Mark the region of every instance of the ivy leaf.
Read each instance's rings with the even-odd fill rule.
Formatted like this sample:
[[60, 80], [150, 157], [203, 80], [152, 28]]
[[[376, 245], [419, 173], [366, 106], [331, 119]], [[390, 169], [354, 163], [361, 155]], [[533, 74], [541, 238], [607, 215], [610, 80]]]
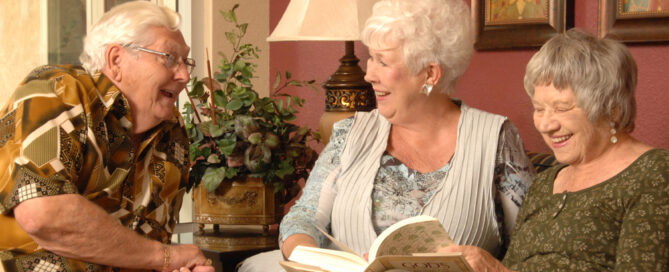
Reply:
[[279, 167], [275, 172], [275, 174], [281, 179], [282, 179], [287, 175], [289, 175], [293, 173], [295, 169], [292, 165], [292, 158], [288, 158], [283, 160], [280, 162]]
[[226, 167], [208, 167], [205, 171], [204, 175], [202, 177], [202, 182], [205, 188], [208, 192], [212, 192], [216, 190], [225, 177]]

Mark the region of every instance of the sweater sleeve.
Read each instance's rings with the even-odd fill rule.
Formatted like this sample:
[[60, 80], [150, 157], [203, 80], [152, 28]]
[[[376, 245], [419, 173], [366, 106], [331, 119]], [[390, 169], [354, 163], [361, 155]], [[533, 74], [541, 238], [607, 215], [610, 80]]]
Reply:
[[333, 132], [329, 142], [320, 154], [308, 179], [300, 197], [283, 219], [280, 225], [279, 244], [281, 245], [285, 239], [292, 235], [297, 233], [306, 234], [314, 238], [322, 248], [328, 241], [314, 226], [318, 226], [328, 231], [330, 227], [330, 219], [334, 196], [336, 193], [332, 182], [337, 176], [339, 172], [340, 155], [343, 149], [346, 138], [354, 119], [351, 117], [337, 122], [333, 126]]
[[501, 233], [503, 238], [503, 248], [507, 249], [511, 233], [515, 224], [519, 209], [536, 173], [524, 150], [522, 141], [515, 126], [510, 121], [506, 121], [503, 125], [499, 137], [496, 160], [494, 182], [496, 190], [495, 195], [496, 211]]

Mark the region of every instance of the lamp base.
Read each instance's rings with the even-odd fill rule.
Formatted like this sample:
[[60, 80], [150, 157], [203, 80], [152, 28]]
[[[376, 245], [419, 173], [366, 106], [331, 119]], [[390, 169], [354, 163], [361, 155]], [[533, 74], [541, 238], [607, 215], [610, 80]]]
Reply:
[[335, 72], [323, 85], [326, 92], [325, 111], [320, 120], [319, 125], [319, 129], [324, 145], [328, 142], [332, 132], [332, 126], [334, 122], [353, 115], [357, 111], [368, 111], [372, 110], [376, 107], [376, 103], [372, 85], [364, 80], [365, 73], [358, 64], [359, 60], [354, 53], [354, 45], [353, 41], [345, 41], [345, 54], [340, 60], [341, 64]]

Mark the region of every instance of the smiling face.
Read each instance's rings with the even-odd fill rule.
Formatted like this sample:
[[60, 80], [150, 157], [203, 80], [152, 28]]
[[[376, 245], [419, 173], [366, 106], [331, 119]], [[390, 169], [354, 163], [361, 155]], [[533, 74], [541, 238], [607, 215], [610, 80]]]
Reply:
[[[131, 106], [133, 121], [133, 133], [140, 133], [150, 129], [165, 120], [169, 120], [175, 116], [173, 111], [178, 94], [184, 89], [190, 78], [186, 67], [181, 63], [173, 68], [169, 68], [165, 66], [166, 57], [159, 55], [129, 48], [124, 48], [127, 61], [123, 61], [120, 67], [122, 77], [117, 83], [120, 90], [127, 98]], [[142, 47], [149, 49], [170, 54], [180, 60], [188, 56], [189, 50], [180, 31], [171, 31], [162, 27], [155, 27], [147, 29], [147, 35], [152, 35], [154, 39], [153, 43]]]
[[594, 124], [588, 119], [585, 111], [577, 105], [576, 97], [571, 89], [558, 90], [552, 84], [545, 86], [535, 86], [534, 95], [532, 99], [534, 110], [533, 118], [535, 127], [541, 134], [544, 140], [553, 151], [558, 161], [572, 165], [589, 162], [599, 157], [609, 145], [610, 131], [609, 124], [601, 119]]
[[393, 119], [410, 117], [410, 112], [411, 107], [419, 104], [414, 103], [422, 99], [426, 99], [427, 96], [420, 94], [420, 89], [426, 81], [427, 76], [424, 69], [416, 75], [411, 74], [404, 60], [402, 53], [401, 48], [397, 47], [392, 49], [382, 50], [369, 49], [370, 57], [367, 62], [367, 68], [365, 80], [371, 83], [375, 92], [377, 105], [380, 114], [392, 122]]

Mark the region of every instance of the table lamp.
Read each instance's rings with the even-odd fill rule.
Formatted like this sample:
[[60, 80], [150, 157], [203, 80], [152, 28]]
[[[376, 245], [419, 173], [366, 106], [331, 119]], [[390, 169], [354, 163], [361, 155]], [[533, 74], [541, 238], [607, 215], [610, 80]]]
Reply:
[[275, 29], [266, 40], [270, 42], [283, 41], [345, 41], [345, 54], [340, 60], [340, 66], [323, 85], [326, 92], [325, 111], [319, 122], [319, 128], [324, 144], [328, 142], [332, 129], [332, 123], [352, 115], [356, 111], [369, 111], [376, 107], [375, 96], [371, 85], [363, 79], [365, 74], [358, 64], [359, 60], [354, 53], [354, 40], [360, 40], [359, 35], [367, 18], [372, 14], [372, 6], [379, 0], [291, 0]]

